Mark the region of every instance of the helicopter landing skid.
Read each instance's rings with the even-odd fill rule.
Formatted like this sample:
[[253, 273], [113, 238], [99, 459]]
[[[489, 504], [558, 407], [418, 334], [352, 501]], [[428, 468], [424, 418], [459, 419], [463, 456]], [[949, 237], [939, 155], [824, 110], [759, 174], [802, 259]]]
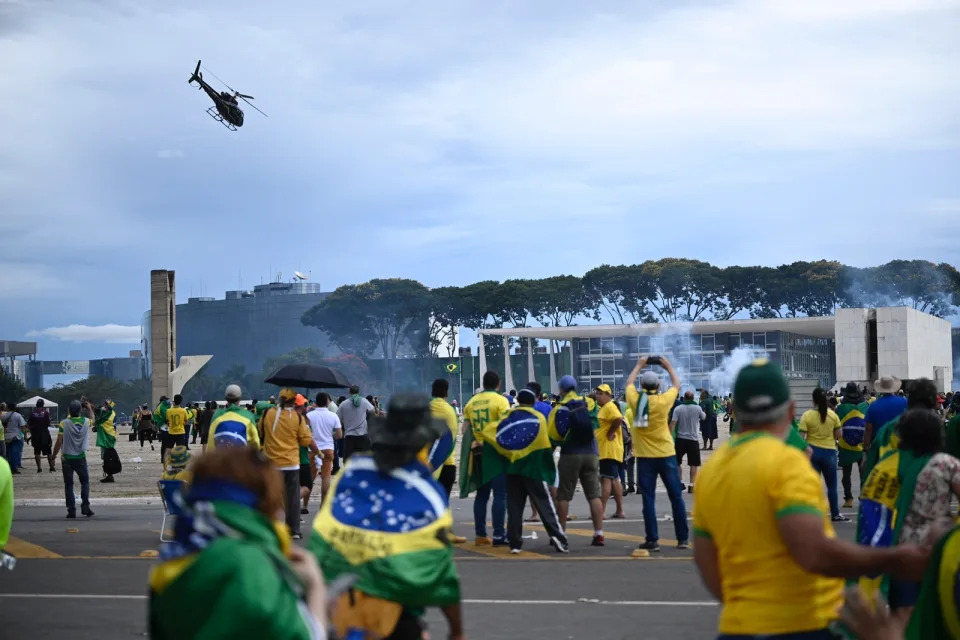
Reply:
[[231, 123], [227, 121], [220, 115], [215, 106], [208, 108], [207, 113], [215, 120], [219, 122], [225, 126], [228, 130], [233, 131], [237, 131], [237, 127]]

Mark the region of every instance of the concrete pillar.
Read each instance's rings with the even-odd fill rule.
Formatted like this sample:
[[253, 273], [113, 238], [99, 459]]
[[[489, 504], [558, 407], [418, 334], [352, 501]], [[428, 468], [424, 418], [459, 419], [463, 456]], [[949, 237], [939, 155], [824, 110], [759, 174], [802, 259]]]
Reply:
[[503, 336], [504, 347], [505, 369], [504, 378], [503, 376], [504, 386], [503, 391], [508, 391], [514, 388], [511, 364], [510, 361], [510, 341], [509, 336]]
[[151, 270], [150, 340], [151, 348], [151, 384], [152, 406], [156, 406], [161, 396], [170, 395], [170, 373], [176, 366], [175, 272], [166, 270]]
[[548, 340], [549, 346], [549, 365], [550, 387], [550, 391], [553, 395], [559, 393], [555, 359], [555, 351], [554, 340]]
[[570, 364], [570, 375], [576, 378], [577, 377], [575, 364], [575, 360], [573, 339], [569, 339]]
[[536, 381], [534, 359], [533, 346], [532, 339], [528, 337], [527, 341], [528, 357], [527, 356], [528, 374], [528, 381]]
[[[479, 377], [478, 386], [482, 386], [482, 376], [487, 372], [487, 367], [484, 344], [482, 333], [478, 333], [478, 342], [479, 364]], [[470, 394], [473, 394], [477, 389], [473, 389]]]

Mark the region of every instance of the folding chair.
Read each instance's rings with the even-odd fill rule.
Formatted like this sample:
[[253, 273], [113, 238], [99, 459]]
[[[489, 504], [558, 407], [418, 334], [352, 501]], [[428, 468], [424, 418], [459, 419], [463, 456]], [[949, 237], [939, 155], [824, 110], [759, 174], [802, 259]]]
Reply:
[[166, 530], [166, 522], [169, 517], [182, 515], [182, 511], [179, 507], [175, 497], [181, 493], [184, 483], [182, 480], [159, 480], [157, 484], [164, 510], [164, 514], [161, 526], [160, 535], [161, 542], [169, 542], [173, 540], [164, 537]]

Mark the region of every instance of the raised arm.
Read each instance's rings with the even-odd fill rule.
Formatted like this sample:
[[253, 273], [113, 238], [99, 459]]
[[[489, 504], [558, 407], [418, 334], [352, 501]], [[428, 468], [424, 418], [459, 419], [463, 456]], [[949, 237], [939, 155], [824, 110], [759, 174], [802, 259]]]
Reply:
[[634, 368], [629, 375], [626, 381], [626, 387], [636, 387], [636, 380], [642, 369], [646, 366], [648, 358], [647, 356], [642, 356], [637, 362]]

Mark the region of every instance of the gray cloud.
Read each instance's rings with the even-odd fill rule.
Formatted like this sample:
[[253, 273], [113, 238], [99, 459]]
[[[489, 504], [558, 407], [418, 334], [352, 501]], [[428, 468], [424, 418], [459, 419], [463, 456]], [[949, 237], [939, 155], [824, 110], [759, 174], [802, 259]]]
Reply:
[[[77, 2], [0, 4], [0, 116], [6, 132], [0, 155], [0, 233], [15, 240], [4, 249], [0, 295], [35, 300], [13, 329], [24, 333], [54, 312], [71, 309], [67, 323], [133, 325], [147, 305], [147, 271], [162, 267], [177, 269], [181, 292], [200, 288], [215, 292], [283, 270], [312, 270], [325, 286], [389, 275], [416, 277], [432, 285], [586, 270], [599, 263], [682, 255], [723, 263], [784, 261], [828, 257], [861, 264], [917, 256], [957, 262], [960, 250], [941, 239], [955, 224], [943, 208], [957, 199], [960, 87], [955, 81], [957, 0], [816, 0], [793, 4], [740, 0], [723, 3], [444, 3], [328, 5], [235, 1], [230, 12], [212, 2]], [[249, 109], [243, 130], [230, 134], [203, 113], [210, 101], [185, 82], [197, 58], [235, 88], [253, 95], [269, 120]], [[910, 229], [855, 243], [824, 230], [840, 223], [865, 230], [904, 223]], [[550, 240], [573, 231], [586, 248], [559, 252]], [[528, 264], [516, 265], [512, 251], [522, 245]], [[83, 304], [93, 297], [111, 304]]]

